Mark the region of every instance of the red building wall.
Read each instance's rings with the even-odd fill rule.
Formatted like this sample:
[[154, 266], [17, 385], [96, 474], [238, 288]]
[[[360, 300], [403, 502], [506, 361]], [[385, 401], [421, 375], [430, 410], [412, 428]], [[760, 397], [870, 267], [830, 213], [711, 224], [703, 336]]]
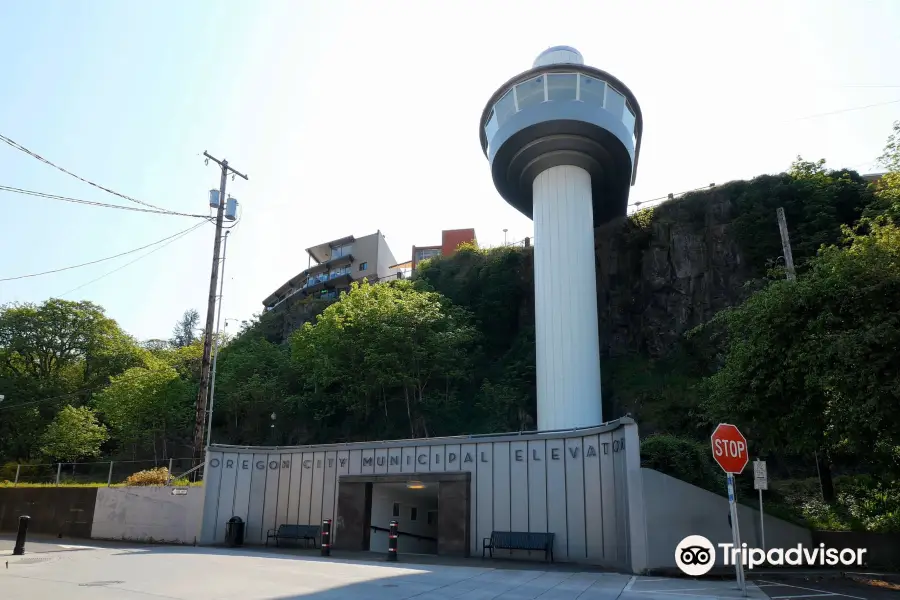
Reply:
[[466, 243], [476, 243], [475, 229], [458, 229], [456, 230], [446, 230], [442, 232], [442, 255], [447, 256], [452, 255], [461, 244]]

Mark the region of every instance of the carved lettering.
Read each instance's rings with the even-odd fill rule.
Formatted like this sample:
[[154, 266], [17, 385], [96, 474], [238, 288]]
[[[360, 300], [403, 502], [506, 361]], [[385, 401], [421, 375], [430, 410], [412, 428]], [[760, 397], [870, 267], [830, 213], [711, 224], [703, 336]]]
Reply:
[[330, 468], [334, 466], [334, 460], [333, 458], [328, 458], [330, 459], [327, 459], [329, 469]]
[[523, 450], [516, 450], [515, 453], [515, 460], [521, 462], [524, 460], [523, 455]]
[[560, 448], [552, 448], [551, 451], [551, 459], [554, 460], [559, 460], [560, 458], [559, 452]]
[[589, 445], [588, 448], [586, 455], [588, 457], [597, 456], [597, 453], [595, 448], [593, 445]]
[[243, 470], [249, 469], [249, 460], [245, 459], [246, 460], [243, 460], [241, 464]]
[[398, 456], [391, 456], [389, 461], [391, 466], [397, 465], [398, 467], [400, 464], [400, 457]]
[[469, 462], [473, 462], [473, 459], [470, 453], [466, 453], [466, 455], [463, 461], [464, 463]]
[[209, 463], [210, 467], [214, 468], [218, 468], [221, 464], [221, 462], [218, 458], [214, 458], [209, 461]]
[[346, 464], [348, 459], [346, 458], [340, 458], [338, 459], [339, 461], [340, 467], [344, 467]]
[[457, 455], [454, 453], [450, 452], [448, 455], [448, 463], [452, 463], [456, 461], [457, 459]]
[[380, 456], [376, 458], [376, 462], [378, 466], [384, 466], [386, 462], [386, 458], [384, 456]]
[[573, 458], [577, 458], [578, 450], [578, 446], [572, 446], [568, 448], [569, 452], [572, 457]]
[[372, 466], [373, 464], [373, 458], [371, 457], [363, 457], [362, 462], [363, 466]]
[[275, 460], [273, 460], [268, 463], [269, 469], [275, 470], [273, 469], [278, 469], [278, 462]]
[[543, 460], [539, 457], [536, 449], [533, 449], [532, 459], [535, 461], [540, 461]]
[[234, 460], [229, 459], [227, 460], [226, 461], [226, 468], [233, 468], [234, 466]]
[[411, 455], [407, 455], [406, 458], [406, 463], [411, 465], [412, 457]]
[[428, 455], [424, 454], [420, 455], [418, 455], [417, 460], [418, 464], [427, 465], [428, 463]]
[[604, 455], [608, 455], [609, 453], [609, 448], [610, 444], [607, 442], [605, 442], [601, 444], [603, 447], [603, 451]]
[[318, 468], [322, 468], [322, 460], [318, 458], [316, 467]]
[[481, 462], [487, 463], [488, 462], [489, 462], [486, 457], [484, 452], [481, 452], [480, 454]]
[[620, 441], [621, 440], [614, 440], [612, 443], [613, 448], [613, 452], [616, 453], [620, 451], [621, 450]]
[[291, 466], [291, 462], [288, 460], [282, 460], [281, 467], [281, 468], [285, 469], [289, 469]]
[[308, 469], [310, 469], [312, 465], [312, 461], [310, 460], [304, 460], [302, 463], [303, 468]]
[[258, 461], [255, 463], [255, 467], [258, 469], [264, 470], [265, 468], [265, 462], [263, 461]]
[[435, 453], [433, 456], [433, 461], [434, 459], [435, 464], [440, 464], [441, 455], [439, 453]]

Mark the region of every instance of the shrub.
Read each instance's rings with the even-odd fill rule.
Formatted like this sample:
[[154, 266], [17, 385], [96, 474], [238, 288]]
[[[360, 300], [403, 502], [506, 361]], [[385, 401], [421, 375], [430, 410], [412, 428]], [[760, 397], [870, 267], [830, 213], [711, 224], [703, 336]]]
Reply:
[[641, 441], [641, 466], [658, 471], [699, 487], [721, 494], [724, 489], [724, 478], [720, 471], [713, 463], [709, 446], [690, 439], [667, 434], [655, 434]]
[[130, 475], [124, 483], [128, 486], [140, 486], [167, 485], [169, 478], [169, 470], [165, 467], [162, 467], [153, 469], [143, 470]]

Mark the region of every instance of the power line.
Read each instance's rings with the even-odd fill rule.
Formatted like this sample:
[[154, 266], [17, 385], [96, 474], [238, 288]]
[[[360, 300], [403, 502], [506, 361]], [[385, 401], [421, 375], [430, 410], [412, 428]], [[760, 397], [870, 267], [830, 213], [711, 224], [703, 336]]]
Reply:
[[788, 122], [791, 122], [816, 118], [849, 112], [894, 104], [900, 103], [900, 99], [897, 99], [889, 101], [883, 102], [862, 106], [853, 107], [822, 113], [801, 117], [789, 120]]
[[201, 227], [204, 223], [198, 223], [198, 224], [186, 230], [181, 232], [167, 241], [167, 242], [129, 262], [77, 287], [57, 296], [61, 298], [85, 287], [119, 271], [160, 250], [166, 246], [180, 239], [189, 233]]
[[68, 398], [78, 396], [85, 393], [95, 391], [90, 389], [84, 389], [69, 393], [52, 397], [11, 405], [6, 405], [0, 404], [0, 411], [5, 410], [12, 410], [28, 406], [42, 403], [50, 401]]
[[141, 205], [163, 212], [171, 212], [166, 209], [150, 204], [110, 189], [79, 176], [64, 168], [59, 166], [0, 133], [0, 140], [12, 147], [58, 170], [92, 186], [129, 201]]
[[134, 207], [118, 205], [80, 199], [13, 187], [12, 186], [0, 185], [0, 191], [20, 194], [86, 205], [146, 213], [188, 217], [210, 219], [209, 215], [182, 213], [173, 211]]
[[17, 280], [51, 274], [74, 269], [99, 263], [137, 252], [144, 249], [160, 244], [176, 237], [187, 233], [203, 224], [204, 223], [200, 223], [195, 226], [144, 246], [111, 256], [80, 264], [42, 272], [19, 276], [4, 278], [0, 278], [0, 282], [7, 281]]

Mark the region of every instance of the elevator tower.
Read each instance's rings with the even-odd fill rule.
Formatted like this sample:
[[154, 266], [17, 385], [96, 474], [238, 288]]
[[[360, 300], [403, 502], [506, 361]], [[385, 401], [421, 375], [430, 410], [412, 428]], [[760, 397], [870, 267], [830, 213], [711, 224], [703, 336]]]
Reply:
[[479, 121], [481, 146], [491, 166], [494, 184], [503, 199], [534, 221], [534, 258], [538, 429], [545, 431], [598, 425], [603, 422], [599, 346], [594, 236], [594, 228], [626, 213], [629, 191], [635, 181], [643, 126], [641, 112], [635, 96], [621, 81], [604, 71], [585, 65], [581, 53], [569, 46], [555, 46], [538, 55], [531, 69], [511, 78], [492, 95]]

